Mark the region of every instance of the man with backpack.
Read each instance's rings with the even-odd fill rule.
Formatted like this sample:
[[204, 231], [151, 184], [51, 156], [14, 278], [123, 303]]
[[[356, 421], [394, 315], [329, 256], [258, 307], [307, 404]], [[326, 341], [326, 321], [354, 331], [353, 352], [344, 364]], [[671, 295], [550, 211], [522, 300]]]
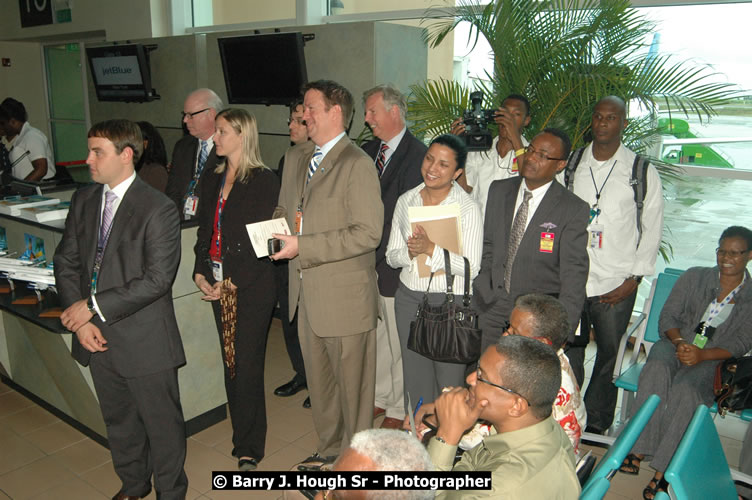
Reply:
[[612, 425], [618, 389], [611, 382], [620, 339], [629, 323], [641, 277], [653, 275], [663, 229], [663, 201], [661, 180], [655, 168], [644, 158], [627, 149], [621, 142], [621, 136], [627, 124], [625, 101], [615, 96], [608, 96], [597, 102], [592, 115], [592, 143], [572, 154], [564, 171], [564, 185], [591, 206], [588, 230], [588, 251], [590, 263], [587, 285], [587, 294], [579, 338], [568, 349], [567, 354], [580, 386], [584, 380], [584, 354], [591, 326], [595, 334], [597, 353], [592, 375], [584, 399], [587, 410], [588, 432], [602, 433]]

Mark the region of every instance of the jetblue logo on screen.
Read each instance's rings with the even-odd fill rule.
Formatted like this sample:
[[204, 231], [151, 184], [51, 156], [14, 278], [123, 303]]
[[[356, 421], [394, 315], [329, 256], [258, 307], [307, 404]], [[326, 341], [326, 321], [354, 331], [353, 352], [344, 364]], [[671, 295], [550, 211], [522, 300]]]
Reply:
[[110, 75], [129, 74], [133, 73], [133, 68], [114, 66], [112, 66], [107, 68], [103, 68], [102, 71], [103, 75]]

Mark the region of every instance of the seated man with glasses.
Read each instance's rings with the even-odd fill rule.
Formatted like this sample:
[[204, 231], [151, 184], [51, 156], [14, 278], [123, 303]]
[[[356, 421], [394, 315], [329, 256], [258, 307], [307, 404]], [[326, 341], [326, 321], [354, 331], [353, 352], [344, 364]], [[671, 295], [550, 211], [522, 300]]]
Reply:
[[[492, 490], [487, 490], [441, 492], [436, 497], [457, 499], [466, 498], [577, 499], [581, 488], [575, 472], [575, 457], [571, 443], [559, 424], [552, 417], [552, 407], [562, 382], [559, 359], [552, 348], [534, 339], [512, 335], [500, 338], [497, 344], [488, 348], [480, 359], [478, 369], [467, 377], [469, 388], [448, 388], [434, 403], [439, 426], [435, 436], [430, 441], [428, 447], [429, 455], [437, 470], [472, 471], [492, 471]], [[464, 453], [460, 461], [453, 466], [457, 446], [465, 430], [473, 425], [480, 418], [489, 421], [498, 433], [485, 438], [478, 446]]]
[[169, 172], [165, 194], [176, 203], [182, 220], [189, 220], [197, 215], [201, 179], [204, 171], [213, 171], [217, 163], [213, 139], [216, 114], [223, 109], [223, 103], [220, 97], [212, 90], [205, 88], [192, 91], [185, 100], [182, 113], [182, 120], [189, 134], [185, 136], [176, 143], [173, 151], [172, 160], [168, 168]]
[[480, 271], [473, 283], [474, 305], [480, 314], [479, 323], [483, 330], [482, 349], [492, 346], [501, 335], [504, 326], [509, 320], [515, 298], [526, 293], [540, 293], [557, 297], [567, 310], [569, 333], [574, 331], [579, 321], [585, 297], [585, 286], [588, 274], [587, 231], [589, 208], [587, 204], [562, 186], [554, 177], [566, 166], [571, 144], [567, 135], [558, 129], [547, 129], [535, 136], [527, 148], [520, 166], [520, 176], [493, 182], [490, 188], [485, 216], [483, 250]]

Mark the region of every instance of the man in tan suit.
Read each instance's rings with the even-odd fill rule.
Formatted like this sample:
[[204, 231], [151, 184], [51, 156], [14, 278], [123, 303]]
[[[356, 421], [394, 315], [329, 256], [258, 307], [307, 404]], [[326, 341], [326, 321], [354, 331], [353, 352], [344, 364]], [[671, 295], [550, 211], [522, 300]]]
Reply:
[[348, 446], [350, 438], [358, 431], [372, 427], [376, 360], [375, 330], [377, 322], [378, 294], [375, 266], [375, 250], [380, 241], [383, 224], [383, 210], [378, 176], [371, 159], [346, 136], [345, 125], [352, 113], [353, 99], [349, 91], [335, 82], [320, 80], [304, 86], [304, 118], [311, 141], [293, 147], [286, 154], [279, 204], [274, 217], [286, 217], [294, 236], [274, 235], [284, 241], [284, 247], [272, 259], [290, 259], [289, 276], [290, 318], [298, 312], [298, 332], [307, 376], [315, 426], [319, 439], [316, 453], [307, 460], [308, 464], [328, 462]]

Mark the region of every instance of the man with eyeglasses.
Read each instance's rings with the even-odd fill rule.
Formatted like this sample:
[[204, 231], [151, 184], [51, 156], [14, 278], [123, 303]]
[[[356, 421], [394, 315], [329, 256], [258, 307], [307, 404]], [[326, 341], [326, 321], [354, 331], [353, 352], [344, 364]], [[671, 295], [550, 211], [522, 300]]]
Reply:
[[213, 138], [215, 126], [214, 120], [217, 112], [223, 109], [223, 103], [220, 97], [213, 91], [207, 88], [202, 88], [194, 91], [188, 95], [183, 106], [182, 119], [190, 135], [183, 137], [175, 145], [169, 170], [168, 181], [165, 192], [176, 204], [183, 220], [189, 220], [196, 215], [198, 208], [201, 178], [204, 172], [212, 171], [218, 162], [214, 147]]
[[[654, 273], [663, 229], [663, 201], [661, 180], [654, 166], [648, 165], [643, 178], [644, 197], [642, 201], [641, 216], [637, 217], [637, 200], [634, 175], [635, 154], [622, 144], [621, 136], [627, 124], [625, 101], [610, 95], [600, 100], [594, 108], [591, 125], [593, 140], [581, 153], [578, 167], [568, 177], [571, 191], [590, 205], [589, 238], [587, 247], [590, 263], [582, 328], [583, 341], [569, 347], [567, 353], [580, 386], [584, 381], [584, 357], [591, 327], [595, 336], [597, 351], [594, 368], [584, 399], [588, 415], [588, 432], [603, 433], [612, 425], [617, 397], [617, 388], [611, 383], [620, 340], [628, 325], [641, 279]], [[567, 170], [573, 169], [571, 160]]]
[[493, 182], [490, 188], [485, 218], [483, 251], [480, 271], [473, 283], [475, 306], [479, 312], [479, 323], [482, 330], [482, 349], [486, 348], [497, 341], [510, 317], [516, 297], [530, 293], [540, 293], [557, 297], [567, 310], [570, 332], [574, 331], [579, 321], [585, 296], [585, 285], [588, 270], [587, 235], [588, 205], [553, 179], [565, 167], [571, 144], [567, 135], [558, 129], [546, 129], [535, 137], [527, 148], [520, 169], [520, 176]]
[[[275, 395], [281, 397], [290, 397], [307, 388], [305, 368], [298, 336], [297, 315], [296, 313], [291, 320], [289, 316], [289, 289], [288, 260], [275, 261], [276, 268], [277, 290], [283, 334], [288, 355], [295, 374], [290, 381], [277, 387], [274, 391]], [[288, 121], [288, 127], [290, 135], [291, 146], [302, 144], [309, 140], [306, 124], [303, 118], [304, 111], [303, 98], [300, 97], [290, 104], [290, 115]], [[277, 172], [281, 182], [284, 169], [284, 155], [279, 160]], [[311, 408], [310, 396], [303, 401], [302, 407]]]
[[[561, 373], [558, 357], [552, 348], [536, 340], [520, 336], [507, 336], [499, 339], [497, 344], [488, 348], [480, 359], [478, 369], [467, 377], [468, 388], [445, 388], [445, 392], [434, 402], [439, 424], [436, 434], [430, 441], [428, 447], [429, 455], [437, 470], [470, 471], [492, 471], [492, 489], [488, 491], [445, 491], [438, 494], [436, 499], [447, 498], [568, 499], [578, 499], [580, 487], [575, 471], [575, 457], [571, 443], [559, 424], [551, 416], [552, 408], [561, 384]], [[490, 422], [498, 433], [485, 438], [481, 444], [463, 454], [462, 458], [455, 466], [453, 463], [458, 444], [464, 431], [481, 418]]]

